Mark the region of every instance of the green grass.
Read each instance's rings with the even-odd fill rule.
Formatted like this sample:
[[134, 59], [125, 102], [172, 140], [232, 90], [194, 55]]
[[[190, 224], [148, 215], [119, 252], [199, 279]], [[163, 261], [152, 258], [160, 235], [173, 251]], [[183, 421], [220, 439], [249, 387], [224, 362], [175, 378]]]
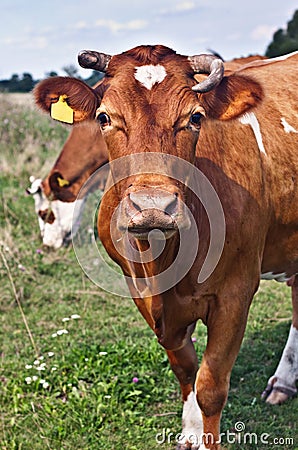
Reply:
[[[182, 406], [177, 382], [170, 369], [164, 352], [130, 299], [117, 297], [100, 290], [87, 279], [79, 267], [71, 247], [54, 252], [37, 251], [41, 246], [32, 199], [24, 194], [31, 173], [44, 175], [57, 155], [67, 134], [66, 128], [54, 123], [32, 110], [24, 110], [16, 105], [0, 109], [1, 167], [0, 243], [2, 256], [0, 260], [1, 354], [1, 407], [0, 450], [95, 450], [120, 449], [169, 450], [175, 447], [173, 438], [163, 445], [158, 445], [154, 436], [166, 429], [166, 435], [180, 433]], [[252, 306], [245, 338], [232, 375], [230, 395], [223, 414], [222, 430], [233, 432], [235, 423], [241, 421], [245, 423], [246, 431], [257, 434], [268, 433], [270, 437], [295, 438], [295, 445], [227, 444], [227, 449], [298, 449], [297, 399], [290, 400], [287, 404], [275, 407], [264, 404], [259, 397], [268, 379], [274, 372], [287, 338], [291, 319], [290, 290], [285, 285], [263, 282]], [[200, 323], [195, 332], [198, 355], [202, 354], [206, 340], [205, 329]], [[13, 289], [22, 307], [37, 350], [37, 356], [27, 332]], [[76, 313], [80, 318], [63, 321]], [[57, 335], [57, 331], [67, 329], [67, 334]]]

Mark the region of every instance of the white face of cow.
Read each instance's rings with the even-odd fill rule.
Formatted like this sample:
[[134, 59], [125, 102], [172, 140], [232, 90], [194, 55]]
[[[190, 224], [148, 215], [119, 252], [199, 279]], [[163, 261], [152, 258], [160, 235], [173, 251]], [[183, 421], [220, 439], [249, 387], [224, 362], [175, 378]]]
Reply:
[[[31, 186], [27, 190], [28, 193], [32, 195], [34, 200], [36, 213], [38, 217], [39, 226], [43, 244], [49, 247], [56, 249], [60, 248], [63, 245], [67, 245], [71, 239], [71, 233], [75, 234], [79, 225], [79, 218], [83, 210], [85, 201], [84, 199], [69, 203], [64, 202], [57, 200], [49, 201], [44, 194], [42, 188], [42, 179], [34, 179], [34, 177], [30, 177]], [[77, 201], [80, 205], [75, 205]]]

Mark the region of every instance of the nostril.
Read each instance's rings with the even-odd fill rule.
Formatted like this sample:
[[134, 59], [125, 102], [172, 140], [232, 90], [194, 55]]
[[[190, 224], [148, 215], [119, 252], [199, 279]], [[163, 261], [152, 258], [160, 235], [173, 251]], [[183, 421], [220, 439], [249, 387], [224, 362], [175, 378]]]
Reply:
[[158, 210], [163, 212], [169, 215], [174, 214], [177, 208], [178, 200], [178, 194], [175, 194], [160, 190], [154, 190], [151, 192], [142, 190], [142, 192], [133, 192], [128, 195], [130, 207], [134, 209], [135, 211], [140, 212], [147, 210]]
[[132, 200], [130, 196], [130, 202], [133, 207], [136, 211], [140, 212], [142, 209], [138, 204], [138, 203]]
[[136, 194], [131, 193], [128, 195], [129, 201], [134, 210], [138, 211], [138, 212], [142, 211], [142, 206], [138, 203], [140, 203], [139, 199], [140, 200]]
[[166, 207], [165, 209], [165, 213], [172, 215], [177, 212], [178, 202], [178, 194], [176, 193], [175, 192], [174, 196], [171, 201]]

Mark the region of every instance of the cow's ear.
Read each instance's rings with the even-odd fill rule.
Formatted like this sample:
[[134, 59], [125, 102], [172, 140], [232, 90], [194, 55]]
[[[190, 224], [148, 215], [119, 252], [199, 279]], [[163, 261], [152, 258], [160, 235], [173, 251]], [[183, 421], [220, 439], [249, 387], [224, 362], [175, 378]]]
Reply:
[[50, 113], [53, 118], [67, 123], [80, 122], [89, 119], [95, 118], [95, 114], [100, 102], [100, 100], [96, 92], [82, 81], [71, 77], [52, 77], [39, 82], [34, 89], [34, 96], [37, 106], [48, 113]]
[[206, 116], [214, 119], [225, 120], [235, 119], [256, 106], [263, 99], [263, 91], [261, 85], [253, 79], [238, 75], [225, 76], [220, 84], [213, 90], [205, 94], [200, 94], [200, 101], [206, 112]]

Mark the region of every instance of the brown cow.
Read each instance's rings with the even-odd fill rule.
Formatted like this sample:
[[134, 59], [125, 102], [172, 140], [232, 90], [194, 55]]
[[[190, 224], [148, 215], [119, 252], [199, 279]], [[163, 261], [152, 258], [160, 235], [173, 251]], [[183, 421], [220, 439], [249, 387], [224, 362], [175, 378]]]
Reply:
[[[33, 196], [42, 239], [44, 245], [57, 249], [63, 245], [67, 245], [75, 235], [76, 227], [72, 227], [74, 210], [77, 216], [75, 222], [79, 225], [79, 219], [84, 210], [84, 201], [87, 197], [80, 192], [80, 199], [77, 198], [81, 188], [89, 178], [91, 174], [108, 162], [108, 152], [98, 124], [94, 121], [87, 121], [77, 124], [71, 131], [54, 165], [46, 178], [34, 180], [32, 186], [26, 190]], [[266, 58], [258, 55], [234, 59], [225, 63], [225, 73], [229, 73], [244, 64], [256, 60]], [[100, 177], [94, 177], [94, 186], [88, 185], [88, 194], [95, 188], [104, 189], [108, 171], [101, 170]], [[206, 75], [201, 74], [196, 77], [198, 81], [205, 79]], [[63, 203], [75, 202], [76, 198], [79, 202], [75, 205], [68, 205]], [[78, 203], [82, 203], [82, 208], [78, 208]]]
[[[298, 333], [298, 284], [296, 275], [298, 271], [298, 213], [297, 158], [298, 131], [297, 110], [297, 53], [273, 60], [250, 64], [223, 78], [223, 62], [213, 57], [204, 55], [190, 57], [182, 56], [163, 46], [142, 46], [112, 57], [96, 52], [85, 51], [78, 56], [82, 66], [105, 71], [107, 75], [95, 91], [78, 80], [57, 77], [41, 82], [35, 92], [37, 103], [47, 112], [60, 97], [67, 98], [75, 123], [97, 117], [107, 144], [114, 182], [103, 197], [98, 218], [98, 226], [100, 237], [108, 253], [121, 266], [136, 304], [166, 350], [172, 367], [180, 383], [184, 403], [182, 434], [177, 449], [220, 449], [220, 417], [227, 397], [231, 370], [239, 350], [245, 329], [249, 307], [261, 277], [281, 280], [292, 279], [294, 315], [284, 360], [292, 375], [284, 380], [286, 370], [277, 370], [276, 375], [270, 382], [271, 389], [289, 396], [296, 392], [295, 381], [298, 375], [297, 353]], [[208, 341], [199, 371], [191, 335], [199, 318], [207, 325]], [[194, 78], [196, 72], [210, 73], [207, 79], [198, 84]], [[182, 246], [183, 257], [175, 264]], [[187, 256], [194, 251], [194, 260]]]
[[[74, 228], [71, 234], [74, 205], [64, 205], [64, 203], [73, 202], [77, 199], [80, 189], [89, 178], [91, 174], [108, 162], [108, 152], [101, 131], [96, 122], [92, 121], [87, 121], [77, 124], [71, 131], [54, 165], [46, 178], [34, 180], [32, 185], [26, 191], [33, 196], [43, 244], [56, 249], [68, 244], [74, 234]], [[259, 55], [255, 55], [245, 58], [238, 58], [225, 63], [225, 71], [229, 72], [240, 66], [253, 60], [265, 58]], [[101, 170], [100, 180], [94, 177], [95, 188], [104, 189], [105, 184], [108, 173]], [[77, 205], [75, 211], [80, 215], [83, 211], [83, 206], [80, 211]], [[81, 193], [79, 202], [83, 205], [84, 197]], [[202, 74], [197, 80], [206, 78]], [[93, 187], [88, 185], [88, 193]]]
[[[63, 202], [71, 202], [75, 201], [82, 186], [94, 171], [103, 165], [108, 162], [108, 151], [99, 126], [95, 121], [87, 121], [76, 125], [73, 128], [48, 176], [43, 180], [42, 185], [45, 195], [53, 200], [57, 199]], [[102, 186], [99, 187], [103, 188], [106, 180], [102, 180]]]
[[[33, 196], [42, 240], [44, 245], [57, 249], [69, 243], [77, 231], [80, 221], [80, 217], [84, 209], [87, 194], [96, 189], [104, 189], [108, 171], [102, 169], [100, 179], [96, 178], [93, 186], [88, 185], [88, 192], [80, 192], [80, 199], [77, 199], [80, 189], [93, 172], [108, 162], [108, 154], [105, 142], [97, 123], [93, 121], [86, 121], [73, 127], [57, 159], [48, 176], [43, 180], [32, 177], [30, 186], [26, 191]], [[77, 200], [76, 204], [72, 203]]]

